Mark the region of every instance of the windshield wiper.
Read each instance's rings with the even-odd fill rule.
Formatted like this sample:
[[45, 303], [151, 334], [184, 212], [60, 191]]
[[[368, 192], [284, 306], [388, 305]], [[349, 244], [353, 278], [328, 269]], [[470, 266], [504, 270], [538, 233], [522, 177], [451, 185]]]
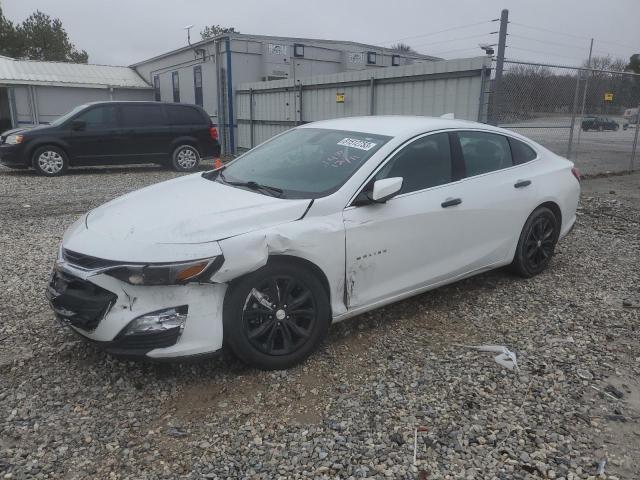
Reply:
[[269, 192], [272, 196], [283, 197], [284, 191], [279, 188], [267, 185], [264, 185], [254, 181], [239, 182], [227, 180], [222, 172], [219, 172], [219, 178], [225, 183], [234, 186], [242, 186], [247, 187], [253, 190], [260, 190], [264, 192]]

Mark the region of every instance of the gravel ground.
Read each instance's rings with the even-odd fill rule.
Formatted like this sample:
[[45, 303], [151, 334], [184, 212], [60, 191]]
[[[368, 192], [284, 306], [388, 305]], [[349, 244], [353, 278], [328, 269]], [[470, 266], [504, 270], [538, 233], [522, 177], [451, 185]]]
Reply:
[[[62, 231], [81, 213], [120, 194], [177, 175], [154, 168], [125, 169], [87, 169], [59, 179], [44, 179], [25, 172], [0, 171], [0, 478], [139, 479], [182, 478], [476, 478], [596, 478], [599, 466], [605, 470], [598, 478], [640, 478], [640, 354], [638, 321], [640, 310], [640, 224], [639, 175], [587, 180], [575, 231], [560, 244], [550, 270], [528, 281], [499, 270], [433, 291], [334, 326], [323, 348], [303, 365], [285, 372], [252, 371], [227, 356], [197, 363], [172, 365], [126, 362], [109, 357], [56, 324], [42, 294]], [[519, 373], [499, 366], [490, 354], [464, 347], [483, 344], [505, 345], [518, 354]], [[624, 184], [624, 195], [616, 194], [617, 181]], [[414, 466], [414, 434], [418, 432]]]

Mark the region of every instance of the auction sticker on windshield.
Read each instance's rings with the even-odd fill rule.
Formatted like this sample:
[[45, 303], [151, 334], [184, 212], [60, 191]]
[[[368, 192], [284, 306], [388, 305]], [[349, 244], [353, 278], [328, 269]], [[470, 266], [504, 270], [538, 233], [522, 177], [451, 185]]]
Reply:
[[337, 143], [337, 145], [350, 147], [366, 151], [370, 150], [376, 146], [376, 143], [370, 142], [363, 140], [355, 139], [347, 137]]

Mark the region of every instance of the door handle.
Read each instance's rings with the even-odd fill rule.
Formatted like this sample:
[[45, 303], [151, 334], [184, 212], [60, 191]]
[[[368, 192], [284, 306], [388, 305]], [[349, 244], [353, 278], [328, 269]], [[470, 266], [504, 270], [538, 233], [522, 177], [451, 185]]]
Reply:
[[462, 202], [463, 201], [459, 198], [454, 198], [456, 199], [448, 199], [442, 203], [441, 202], [441, 207], [444, 208], [445, 208], [461, 204]]
[[515, 188], [522, 188], [528, 186], [532, 183], [530, 180], [518, 180], [514, 185]]

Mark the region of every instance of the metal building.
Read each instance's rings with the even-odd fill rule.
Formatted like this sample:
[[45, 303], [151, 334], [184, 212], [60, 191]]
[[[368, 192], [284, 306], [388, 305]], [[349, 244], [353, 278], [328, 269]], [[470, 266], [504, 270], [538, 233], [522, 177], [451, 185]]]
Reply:
[[221, 131], [222, 146], [225, 153], [234, 153], [236, 149], [237, 127], [235, 111], [235, 90], [241, 83], [288, 79], [294, 82], [311, 76], [406, 65], [415, 63], [435, 61], [440, 58], [419, 54], [401, 54], [387, 48], [353, 42], [240, 34], [232, 33], [198, 42], [137, 63], [131, 66], [154, 88], [154, 98], [159, 101], [173, 101], [199, 104], [205, 108]]
[[20, 60], [0, 56], [0, 132], [19, 125], [49, 123], [78, 105], [92, 101], [119, 100], [153, 100], [152, 87], [133, 69], [127, 67]]

